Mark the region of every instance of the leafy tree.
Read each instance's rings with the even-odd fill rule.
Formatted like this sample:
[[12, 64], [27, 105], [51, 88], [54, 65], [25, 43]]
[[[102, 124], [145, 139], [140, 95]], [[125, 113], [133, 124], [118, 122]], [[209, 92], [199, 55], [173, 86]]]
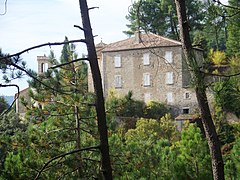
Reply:
[[[111, 152], [113, 159], [114, 177], [117, 179], [213, 179], [211, 172], [211, 158], [209, 154], [206, 141], [203, 137], [200, 130], [195, 123], [186, 125], [181, 135], [181, 139], [176, 139], [176, 127], [175, 129], [175, 133], [171, 133], [171, 141], [164, 139], [167, 137], [164, 130], [164, 123], [160, 123], [156, 120], [150, 119], [139, 119], [135, 129], [130, 129], [126, 134], [122, 133], [121, 129], [117, 132], [111, 135], [109, 140], [110, 142]], [[171, 126], [175, 128], [175, 125]]]
[[132, 91], [129, 91], [128, 94], [122, 97], [118, 97], [113, 91], [111, 91], [106, 102], [106, 105], [108, 109], [108, 113], [114, 114], [114, 115], [122, 117], [141, 117], [148, 118], [159, 119], [167, 113], [170, 112], [165, 104], [160, 102], [152, 101], [146, 104], [142, 101], [137, 100], [132, 98], [133, 94]]
[[169, 109], [167, 107], [164, 103], [153, 101], [149, 101], [151, 102], [147, 103], [144, 109], [144, 117], [147, 118], [151, 118], [160, 120], [160, 118], [162, 118], [165, 114], [169, 113]]

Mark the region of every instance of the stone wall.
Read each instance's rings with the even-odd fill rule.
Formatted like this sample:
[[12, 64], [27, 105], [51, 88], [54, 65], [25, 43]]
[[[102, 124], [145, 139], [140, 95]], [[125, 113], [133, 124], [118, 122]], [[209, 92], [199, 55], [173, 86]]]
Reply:
[[[182, 113], [184, 108], [189, 109], [189, 113], [191, 113], [197, 109], [197, 102], [194, 91], [193, 91], [185, 84], [191, 81], [189, 75], [184, 75], [182, 59], [182, 50], [180, 46], [174, 47], [166, 47], [146, 49], [130, 50], [126, 51], [108, 52], [103, 52], [103, 64], [102, 75], [104, 86], [104, 94], [106, 98], [110, 89], [114, 89], [118, 94], [122, 95], [126, 95], [129, 91], [133, 91], [133, 97], [139, 100], [145, 100], [146, 94], [150, 96], [150, 100], [155, 100], [159, 101], [164, 102], [171, 106], [176, 114]], [[173, 62], [170, 64], [165, 62], [165, 51], [172, 51], [173, 55]], [[143, 73], [150, 73], [150, 86], [143, 86]], [[122, 81], [122, 88], [115, 88], [115, 75], [121, 75]], [[143, 53], [150, 53], [150, 65], [144, 65], [143, 63]], [[173, 73], [173, 84], [166, 84], [166, 73], [171, 72]], [[121, 67], [114, 67], [114, 56], [121, 56]], [[172, 102], [167, 102], [167, 94], [172, 92]]]

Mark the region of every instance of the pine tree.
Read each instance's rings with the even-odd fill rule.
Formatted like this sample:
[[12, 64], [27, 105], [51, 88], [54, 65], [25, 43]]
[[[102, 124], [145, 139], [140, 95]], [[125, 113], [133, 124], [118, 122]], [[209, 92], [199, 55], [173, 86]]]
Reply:
[[[46, 167], [47, 171], [45, 170], [41, 172], [41, 177], [48, 179], [54, 179], [62, 177], [67, 178], [87, 178], [98, 175], [99, 163], [99, 154], [80, 150], [94, 146], [91, 150], [98, 150], [99, 143], [95, 118], [96, 116], [93, 108], [94, 100], [93, 96], [87, 91], [87, 67], [86, 63], [80, 60], [73, 63], [72, 61], [77, 59], [74, 44], [64, 44], [62, 54], [59, 62], [55, 59], [53, 52], [50, 53], [49, 60], [52, 63], [53, 67], [43, 74], [38, 75], [40, 80], [52, 88], [50, 89], [38, 81], [34, 80], [29, 82], [31, 89], [29, 93], [32, 99], [32, 104], [25, 104], [28, 110], [25, 117], [32, 122], [27, 131], [27, 135], [24, 141], [20, 139], [17, 143], [19, 148], [17, 148], [17, 154], [9, 155], [6, 168], [6, 172], [29, 172], [24, 175], [25, 178], [32, 178], [37, 175], [36, 170], [41, 170], [45, 163], [49, 161], [53, 158], [62, 154], [73, 151], [77, 152], [62, 157], [51, 163]], [[18, 167], [14, 166], [14, 161], [17, 161]], [[20, 173], [17, 177], [22, 178]], [[10, 176], [12, 174], [6, 174]]]
[[228, 21], [228, 30], [227, 47], [227, 51], [228, 55], [234, 56], [235, 55], [239, 56], [240, 54], [240, 50], [239, 52], [240, 46], [240, 21], [239, 23], [240, 15], [240, 11], [239, 6], [240, 8], [240, 2], [237, 0], [229, 0], [229, 5], [233, 7], [228, 9], [228, 16], [230, 17]]

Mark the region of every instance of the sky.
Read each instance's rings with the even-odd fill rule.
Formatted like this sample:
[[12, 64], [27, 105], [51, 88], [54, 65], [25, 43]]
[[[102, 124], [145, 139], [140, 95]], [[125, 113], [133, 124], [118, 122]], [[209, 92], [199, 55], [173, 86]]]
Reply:
[[[12, 54], [33, 46], [49, 42], [62, 42], [66, 35], [69, 40], [80, 39], [84, 38], [83, 34], [79, 29], [72, 27], [75, 25], [81, 25], [81, 19], [79, 5], [79, 0], [9, 0], [7, 2], [7, 10], [6, 14], [0, 17], [0, 22], [1, 26], [0, 31], [0, 47], [4, 53]], [[101, 40], [105, 43], [109, 43], [128, 38], [122, 31], [127, 30], [126, 24], [128, 23], [125, 17], [128, 13], [129, 6], [132, 4], [132, 0], [88, 0], [89, 7], [100, 7], [90, 11], [90, 18], [94, 36], [97, 35], [95, 38], [95, 44], [99, 43]], [[50, 50], [54, 50], [56, 57], [59, 58], [61, 53], [62, 46], [54, 47], [45, 47], [31, 51], [22, 55], [22, 59], [26, 62], [28, 67], [36, 71], [37, 69], [37, 56], [45, 55], [49, 55]], [[0, 95], [14, 95], [18, 91], [14, 88], [0, 88]], [[25, 78], [11, 82], [18, 84], [21, 90], [27, 87], [28, 85]], [[85, 46], [78, 43], [77, 46], [77, 53], [80, 55], [86, 51]], [[5, 12], [5, 5], [4, 7], [5, 0], [0, 0], [0, 13]], [[2, 76], [0, 78], [0, 83], [3, 83]]]
[[[0, 47], [4, 53], [13, 54], [33, 46], [49, 42], [62, 42], [65, 36], [67, 36], [69, 40], [80, 39], [84, 39], [83, 34], [79, 29], [72, 27], [75, 25], [81, 25], [81, 18], [78, 0], [7, 0], [7, 10], [6, 14], [0, 17], [0, 22], [1, 26], [0, 31]], [[127, 30], [126, 24], [129, 24], [125, 17], [128, 13], [128, 10], [134, 0], [88, 0], [89, 7], [100, 7], [90, 11], [90, 18], [94, 36], [97, 35], [95, 38], [95, 44], [99, 43], [101, 40], [105, 43], [111, 43], [128, 38], [122, 31]], [[20, 57], [27, 63], [27, 67], [37, 71], [37, 56], [45, 55], [48, 56], [51, 49], [59, 59], [62, 46], [54, 47], [50, 47], [45, 47], [34, 50], [24, 54]], [[6, 95], [10, 96], [14, 95], [18, 91], [14, 88], [0, 88], [0, 95]], [[12, 83], [18, 84], [21, 90], [29, 86], [25, 78], [13, 81]], [[77, 53], [80, 55], [86, 52], [85, 46], [78, 43], [77, 46]], [[5, 12], [5, 0], [0, 0], [0, 14]], [[0, 83], [3, 83], [2, 76], [0, 73]]]

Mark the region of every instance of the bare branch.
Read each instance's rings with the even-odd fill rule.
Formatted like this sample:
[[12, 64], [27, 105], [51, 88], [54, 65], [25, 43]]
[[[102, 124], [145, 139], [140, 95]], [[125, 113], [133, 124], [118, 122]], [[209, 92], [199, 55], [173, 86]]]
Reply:
[[78, 28], [83, 31], [84, 31], [84, 29], [78, 25], [74, 25], [74, 27]]
[[240, 72], [233, 74], [228, 75], [222, 74], [217, 74], [211, 73], [201, 72], [207, 75], [212, 76], [224, 77], [228, 78], [236, 76], [239, 76], [240, 74]]
[[58, 68], [63, 66], [68, 65], [72, 63], [84, 60], [88, 60], [88, 58], [79, 58], [74, 60], [73, 60], [69, 62], [60, 64], [55, 66], [50, 67], [49, 69], [53, 69]]
[[90, 10], [98, 8], [99, 10], [99, 7], [92, 7], [87, 10]]
[[11, 65], [20, 70], [26, 73], [27, 75], [35, 80], [46, 87], [56, 92], [63, 93], [63, 92], [53, 88], [48, 85], [44, 83], [36, 77], [30, 73], [25, 69], [14, 63], [10, 62], [9, 61], [8, 65]]
[[85, 151], [93, 149], [98, 149], [101, 147], [99, 146], [91, 146], [93, 147], [89, 147], [76, 150], [65, 153], [54, 157], [44, 164], [44, 165], [38, 173], [36, 177], [35, 176], [35, 180], [39, 179], [39, 178], [41, 174], [48, 165], [53, 161], [66, 156], [69, 155], [83, 151]]
[[78, 39], [80, 40], [73, 40], [61, 42], [49, 43], [51, 42], [47, 43], [46, 43], [34, 46], [26, 49], [14, 54], [3, 57], [0, 58], [0, 61], [5, 59], [5, 60], [12, 57], [17, 56], [19, 56], [24, 53], [32, 50], [35, 49], [46, 46], [50, 46], [51, 48], [51, 46], [62, 45], [71, 43], [75, 43], [80, 42], [85, 43], [87, 42], [83, 39]]

